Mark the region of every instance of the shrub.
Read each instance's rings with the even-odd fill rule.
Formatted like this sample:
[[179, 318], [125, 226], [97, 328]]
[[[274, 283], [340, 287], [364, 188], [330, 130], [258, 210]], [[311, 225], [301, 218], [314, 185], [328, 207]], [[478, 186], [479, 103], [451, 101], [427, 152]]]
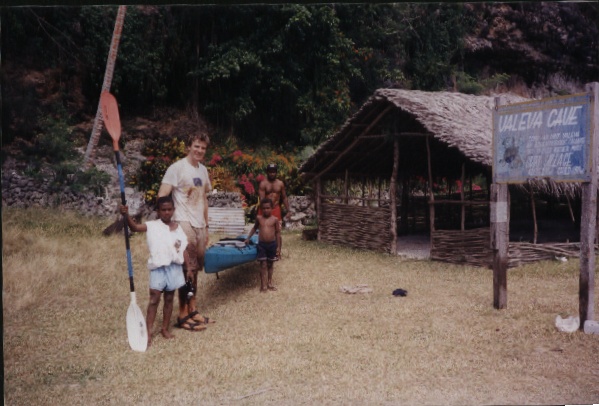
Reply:
[[[297, 162], [294, 155], [284, 155], [262, 146], [257, 150], [242, 148], [236, 143], [234, 139], [230, 138], [224, 143], [210, 147], [204, 162], [208, 170], [213, 189], [226, 192], [239, 192], [250, 216], [258, 201], [259, 182], [265, 177], [265, 170], [267, 163], [277, 163], [279, 178], [285, 182], [287, 194], [305, 194], [305, 187], [297, 172]], [[150, 204], [154, 203], [163, 176], [166, 170], [171, 163], [186, 156], [185, 143], [176, 138], [167, 141], [157, 142], [152, 142], [145, 147], [142, 153], [148, 158], [141, 166], [139, 173], [133, 178], [131, 183], [138, 186], [140, 190], [145, 190], [145, 201]]]

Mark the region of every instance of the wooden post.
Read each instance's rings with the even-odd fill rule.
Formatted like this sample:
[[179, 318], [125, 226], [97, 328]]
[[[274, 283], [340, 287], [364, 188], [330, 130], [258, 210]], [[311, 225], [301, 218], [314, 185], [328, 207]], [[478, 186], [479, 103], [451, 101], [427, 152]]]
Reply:
[[[117, 13], [116, 19], [111, 41], [103, 82], [101, 90], [106, 91], [110, 90], [114, 72], [114, 68], [116, 60], [126, 12], [126, 6], [119, 6]], [[84, 156], [84, 166], [89, 167], [92, 163], [95, 152], [95, 148], [98, 144], [102, 129], [103, 121], [100, 104], [99, 102], [98, 105], [90, 138]]]
[[405, 170], [402, 174], [402, 184], [401, 207], [401, 211], [400, 232], [406, 234], [409, 232], [410, 196], [410, 191], [409, 178]]
[[597, 188], [598, 174], [597, 168], [599, 161], [599, 83], [596, 82], [586, 85], [585, 90], [592, 93], [592, 117], [593, 128], [591, 128], [591, 152], [590, 156], [591, 164], [591, 181], [582, 184], [581, 235], [580, 241], [581, 243], [579, 289], [579, 307], [580, 329], [583, 329], [586, 320], [594, 320], [594, 295], [595, 249], [594, 243], [596, 232], [597, 210]]
[[348, 169], [346, 169], [345, 174], [344, 193], [345, 198], [344, 198], [343, 202], [346, 204], [348, 204], [348, 200], [349, 182], [349, 176]]
[[322, 190], [322, 184], [320, 176], [315, 183], [315, 207], [316, 211], [317, 229], [317, 240], [321, 242], [321, 238], [322, 222], [321, 223], [322, 216], [321, 211], [322, 207], [321, 198]]
[[[473, 180], [472, 173], [470, 173], [469, 176], [469, 200], [472, 202], [474, 200], [473, 195]], [[470, 218], [473, 218], [473, 205], [469, 205], [469, 212]]]
[[572, 222], [574, 223], [576, 222], [572, 206], [570, 199], [567, 193], [565, 195], [567, 201], [570, 217]]
[[397, 208], [396, 199], [397, 181], [399, 162], [399, 141], [396, 137], [394, 140], [393, 165], [392, 172], [390, 182], [390, 194], [391, 216], [391, 227], [392, 241], [390, 250], [391, 254], [396, 255], [397, 253]]
[[429, 189], [429, 201], [430, 231], [431, 242], [432, 240], [432, 236], [435, 229], [435, 214], [434, 199], [433, 186], [432, 165], [431, 161], [430, 140], [430, 136], [426, 136], [427, 161], [428, 167]]
[[493, 252], [493, 306], [497, 309], [503, 309], [507, 307], [507, 277], [509, 238], [509, 208], [508, 199], [509, 193], [507, 184], [501, 184], [493, 183], [491, 186], [491, 198], [490, 202], [491, 210], [491, 248]]
[[531, 205], [533, 220], [534, 227], [533, 228], [534, 233], [533, 234], [533, 244], [537, 244], [538, 230], [536, 211], [536, 207], [534, 198], [534, 194], [533, 190], [532, 185], [529, 184], [529, 191], [531, 203]]
[[366, 184], [366, 180], [365, 176], [362, 176], [361, 179], [361, 189], [362, 193], [361, 198], [362, 196], [362, 201], [361, 203], [363, 208], [365, 205], [365, 194]]
[[464, 203], [465, 197], [464, 189], [465, 185], [465, 162], [462, 163], [461, 180], [460, 190], [461, 206], [461, 231], [465, 231], [465, 211], [466, 207]]

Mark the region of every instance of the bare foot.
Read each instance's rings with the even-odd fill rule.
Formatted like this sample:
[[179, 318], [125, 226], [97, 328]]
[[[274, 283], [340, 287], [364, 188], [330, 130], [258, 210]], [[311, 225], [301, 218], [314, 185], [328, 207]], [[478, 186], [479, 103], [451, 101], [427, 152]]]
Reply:
[[261, 293], [265, 293], [269, 290], [265, 288], [261, 288], [260, 291]]
[[161, 332], [162, 336], [166, 339], [173, 339], [176, 337], [167, 330], [163, 329]]
[[271, 285], [269, 285], [267, 289], [272, 291], [276, 291], [278, 290], [275, 286]]
[[148, 336], [147, 344], [147, 348], [149, 348], [150, 347], [152, 343], [152, 339], [151, 336]]

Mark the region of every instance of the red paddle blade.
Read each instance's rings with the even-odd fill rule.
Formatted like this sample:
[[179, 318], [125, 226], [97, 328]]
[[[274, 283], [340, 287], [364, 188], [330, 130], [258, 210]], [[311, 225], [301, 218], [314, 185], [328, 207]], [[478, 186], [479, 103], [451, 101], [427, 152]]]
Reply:
[[118, 144], [121, 134], [121, 128], [120, 119], [117, 101], [113, 95], [107, 91], [101, 93], [100, 104], [105, 127], [113, 140], [113, 147], [116, 152], [118, 149]]

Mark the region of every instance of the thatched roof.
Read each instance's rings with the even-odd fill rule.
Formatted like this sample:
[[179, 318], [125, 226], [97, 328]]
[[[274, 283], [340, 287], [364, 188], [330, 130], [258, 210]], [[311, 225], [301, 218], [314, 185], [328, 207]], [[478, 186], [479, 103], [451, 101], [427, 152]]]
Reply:
[[[312, 179], [330, 172], [340, 172], [348, 168], [358, 170], [358, 164], [366, 170], [390, 174], [390, 166], [381, 162], [390, 160], [389, 149], [389, 140], [396, 136], [413, 139], [419, 135], [429, 134], [437, 143], [437, 156], [433, 158], [433, 162], [444, 165], [449, 162], [448, 157], [455, 158], [460, 156], [489, 169], [492, 165], [492, 110], [495, 104], [494, 97], [469, 95], [450, 92], [431, 92], [396, 89], [378, 89], [353, 116], [349, 118], [340, 130], [320, 146], [315, 152], [300, 168], [300, 172], [304, 173], [307, 179]], [[408, 160], [412, 166], [420, 164], [422, 160], [426, 161], [426, 154], [411, 162], [415, 152], [407, 151], [403, 158]], [[526, 99], [513, 95], [503, 95], [503, 103], [525, 102]], [[413, 146], [418, 143], [421, 153], [423, 141], [412, 141]], [[402, 150], [410, 149], [410, 143], [405, 143]], [[439, 143], [445, 146], [445, 151], [441, 152]], [[390, 135], [377, 139], [374, 135]], [[447, 154], [447, 147], [454, 153]], [[343, 154], [341, 158], [335, 156]], [[369, 159], [364, 157], [370, 155]]]

